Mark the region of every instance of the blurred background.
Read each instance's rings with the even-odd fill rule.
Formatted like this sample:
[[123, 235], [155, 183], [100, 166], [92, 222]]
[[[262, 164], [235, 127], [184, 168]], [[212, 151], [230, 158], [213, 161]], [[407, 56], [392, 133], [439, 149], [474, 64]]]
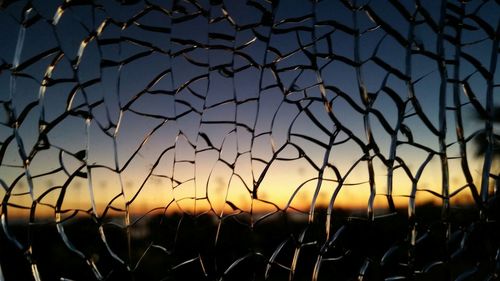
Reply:
[[328, 279], [405, 280], [495, 280], [500, 269], [498, 221], [499, 157], [499, 72], [500, 5], [497, 1], [242, 1], [124, 1], [32, 1], [2, 1], [0, 7], [0, 176], [1, 187], [0, 280], [324, 280]]

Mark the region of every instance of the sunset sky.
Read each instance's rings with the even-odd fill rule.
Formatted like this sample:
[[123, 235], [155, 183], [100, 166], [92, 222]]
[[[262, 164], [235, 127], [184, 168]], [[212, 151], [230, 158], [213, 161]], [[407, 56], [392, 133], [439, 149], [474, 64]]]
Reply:
[[[442, 194], [443, 172], [439, 152], [444, 144], [449, 172], [449, 195], [467, 185], [456, 128], [462, 118], [465, 139], [484, 127], [466, 91], [469, 86], [483, 109], [490, 103], [499, 106], [498, 98], [488, 101], [488, 95], [498, 96], [500, 76], [496, 61], [490, 62], [495, 47], [485, 32], [474, 19], [466, 18], [460, 34], [448, 25], [443, 33], [462, 42], [459, 72], [455, 72], [456, 64], [447, 63], [442, 70], [429, 53], [451, 61], [456, 57], [456, 46], [441, 36], [417, 13], [415, 26], [387, 1], [372, 1], [368, 10], [351, 11], [340, 1], [283, 1], [275, 8], [263, 0], [252, 6], [244, 1], [225, 1], [224, 5], [210, 5], [208, 0], [199, 8], [187, 1], [162, 3], [163, 10], [153, 5], [143, 14], [144, 3], [120, 6], [116, 1], [102, 1], [102, 6], [76, 5], [59, 6], [60, 1], [34, 1], [32, 9], [24, 13], [24, 0], [0, 12], [0, 172], [2, 205], [9, 215], [27, 218], [34, 199], [38, 203], [37, 214], [52, 216], [59, 200], [61, 209], [94, 209], [99, 217], [108, 206], [123, 210], [128, 203], [131, 213], [142, 214], [154, 208], [198, 213], [211, 209], [216, 216], [231, 213], [236, 207], [247, 212], [301, 209], [308, 211], [316, 196], [315, 206], [327, 207], [336, 191], [333, 207], [366, 209], [374, 191], [373, 207], [382, 213], [387, 209], [388, 177], [393, 169], [392, 193], [397, 206], [407, 207], [413, 186], [409, 173], [415, 178], [417, 204], [431, 201], [440, 205], [442, 200], [426, 190]], [[498, 32], [500, 17], [494, 0], [482, 5], [478, 1], [466, 6], [466, 14], [478, 9], [482, 20]], [[475, 154], [476, 148], [472, 139], [466, 143], [467, 167], [479, 192], [484, 159]], [[421, 1], [439, 28], [441, 6], [438, 1]], [[470, 187], [452, 198], [452, 204], [472, 202]], [[394, 34], [413, 39], [411, 46], [405, 48]], [[494, 158], [491, 171], [498, 174], [499, 163]], [[493, 75], [487, 78], [475, 62]], [[407, 4], [404, 9], [414, 14], [415, 8]], [[45, 135], [50, 145], [40, 147]], [[440, 70], [449, 78], [443, 84]], [[433, 130], [443, 134], [443, 143]], [[392, 165], [382, 159], [397, 159]], [[370, 164], [373, 168], [373, 178], [370, 184]], [[360, 36], [349, 33], [358, 29]], [[461, 116], [456, 115], [458, 103]]]

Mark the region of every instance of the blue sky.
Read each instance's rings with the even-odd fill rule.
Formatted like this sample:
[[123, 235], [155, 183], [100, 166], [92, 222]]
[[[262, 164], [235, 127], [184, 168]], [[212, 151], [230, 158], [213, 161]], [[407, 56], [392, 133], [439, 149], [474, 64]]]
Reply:
[[[444, 70], [448, 78], [454, 77], [455, 45], [449, 41], [458, 34], [450, 24], [444, 28], [443, 53], [439, 54], [439, 35], [421, 11], [426, 11], [437, 25], [440, 21], [440, 1], [421, 1], [423, 9], [417, 13], [411, 57], [398, 38], [408, 38], [411, 22], [390, 2], [372, 2], [364, 9], [354, 12], [339, 1], [323, 1], [315, 4], [305, 1], [283, 1], [274, 8], [266, 1], [227, 1], [222, 5], [209, 6], [208, 1], [200, 1], [200, 7], [181, 1], [174, 7], [171, 1], [147, 8], [145, 13], [121, 27], [117, 23], [124, 22], [143, 11], [147, 4], [141, 1], [134, 5], [122, 6], [112, 1], [97, 2], [103, 6], [69, 5], [56, 17], [59, 1], [34, 1], [24, 21], [32, 24], [22, 30], [24, 0], [0, 11], [0, 63], [13, 66], [2, 70], [0, 77], [1, 104], [13, 103], [11, 109], [2, 108], [0, 135], [2, 143], [16, 132], [7, 124], [9, 113], [17, 119], [29, 104], [38, 101], [18, 128], [18, 140], [5, 145], [5, 155], [0, 161], [1, 178], [13, 193], [24, 193], [29, 187], [19, 147], [29, 154], [41, 136], [39, 123], [54, 124], [47, 136], [51, 146], [35, 154], [27, 168], [33, 177], [63, 167], [61, 171], [34, 178], [35, 199], [50, 187], [69, 183], [66, 207], [89, 208], [91, 191], [104, 207], [118, 194], [122, 201], [134, 200], [135, 205], [164, 206], [172, 200], [188, 210], [195, 204], [208, 208], [211, 201], [214, 213], [223, 212], [225, 201], [237, 202], [245, 209], [252, 205], [252, 191], [284, 208], [295, 190], [305, 184], [303, 197], [295, 205], [303, 207], [311, 202], [315, 189], [321, 194], [321, 204], [326, 205], [336, 189], [343, 188], [339, 205], [366, 206], [370, 188], [381, 198], [385, 198], [390, 165], [380, 160], [391, 158], [391, 142], [400, 141], [395, 151], [414, 177], [431, 151], [440, 152], [440, 142], [432, 127], [440, 131], [440, 119], [447, 124], [444, 141], [450, 169], [450, 189], [455, 190], [467, 184], [460, 166], [460, 153], [455, 129], [457, 122], [452, 80], [444, 83], [445, 92], [440, 92], [442, 79], [437, 61], [425, 54], [437, 54], [449, 61]], [[487, 71], [492, 71], [493, 42], [481, 23], [498, 32], [500, 10], [497, 1], [471, 1], [465, 7], [464, 28], [461, 33], [462, 53], [459, 80], [467, 81], [482, 107], [486, 108], [488, 87], [498, 84], [500, 74], [496, 69], [489, 82], [471, 62], [471, 57]], [[417, 187], [441, 192], [442, 167], [436, 154], [424, 170]], [[484, 127], [483, 123], [474, 121], [474, 109], [458, 82], [465, 137]], [[409, 176], [400, 167], [395, 169], [394, 194], [406, 202], [412, 186]], [[480, 182], [481, 159], [475, 158], [473, 142], [467, 142], [469, 167], [476, 181]], [[92, 178], [70, 177], [81, 165], [92, 170]], [[373, 157], [374, 183], [370, 185], [369, 164], [365, 157]], [[55, 83], [45, 88], [40, 84], [48, 72]], [[407, 1], [402, 4], [410, 14], [415, 13], [416, 6]], [[410, 99], [414, 95], [423, 115], [418, 115]], [[371, 104], [364, 103], [361, 83], [371, 99]], [[30, 206], [32, 198], [21, 195], [20, 203]], [[358, 54], [353, 32], [360, 31]], [[62, 195], [57, 188], [51, 194], [53, 200]], [[377, 147], [369, 145], [368, 128]], [[83, 160], [74, 156], [80, 151], [87, 151]], [[445, 108], [444, 120], [439, 117], [440, 108]], [[427, 201], [430, 193], [418, 192]], [[493, 87], [491, 95], [496, 96], [499, 87]], [[271, 17], [273, 27], [263, 24]], [[392, 134], [384, 126], [400, 131]], [[339, 186], [339, 179], [347, 184], [363, 184]], [[377, 17], [384, 20], [377, 28]], [[450, 7], [446, 13], [456, 16]], [[31, 62], [40, 53], [47, 54]], [[409, 83], [401, 78], [409, 75]], [[389, 76], [387, 67], [394, 69]], [[332, 167], [340, 172], [340, 179]]]

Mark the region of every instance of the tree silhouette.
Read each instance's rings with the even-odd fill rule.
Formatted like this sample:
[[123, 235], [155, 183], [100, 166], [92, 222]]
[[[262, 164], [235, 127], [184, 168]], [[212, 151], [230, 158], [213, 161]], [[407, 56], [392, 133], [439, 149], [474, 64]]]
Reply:
[[[475, 141], [477, 148], [476, 152], [476, 156], [482, 157], [486, 154], [488, 147], [489, 142], [487, 132], [483, 129], [476, 131]], [[492, 156], [494, 159], [500, 156], [500, 135], [493, 131]], [[493, 110], [491, 121], [495, 124], [500, 123], [500, 106], [496, 106]], [[488, 120], [488, 116], [484, 116], [477, 113], [476, 117], [478, 120], [482, 120], [486, 122]]]

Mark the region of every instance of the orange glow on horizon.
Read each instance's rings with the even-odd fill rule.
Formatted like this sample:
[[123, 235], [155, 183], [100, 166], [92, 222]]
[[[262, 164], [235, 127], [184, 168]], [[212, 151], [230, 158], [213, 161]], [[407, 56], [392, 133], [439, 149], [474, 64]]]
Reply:
[[[35, 217], [46, 218], [55, 217], [55, 206], [63, 194], [61, 209], [64, 213], [63, 217], [70, 215], [77, 209], [82, 213], [95, 212], [98, 217], [107, 216], [123, 216], [127, 205], [131, 216], [141, 216], [152, 210], [156, 212], [171, 214], [178, 212], [197, 214], [208, 212], [220, 217], [240, 211], [248, 213], [265, 213], [283, 210], [289, 212], [309, 212], [313, 204], [317, 208], [328, 208], [331, 203], [334, 210], [363, 210], [366, 215], [369, 204], [371, 190], [365, 164], [361, 163], [350, 172], [344, 173], [342, 185], [331, 170], [325, 169], [322, 180], [318, 181], [318, 172], [298, 161], [287, 164], [280, 162], [270, 167], [268, 173], [258, 185], [257, 199], [253, 199], [248, 182], [252, 182], [253, 166], [237, 166], [235, 173], [227, 167], [213, 165], [199, 168], [199, 176], [190, 176], [189, 169], [175, 172], [177, 182], [159, 175], [145, 177], [146, 173], [140, 170], [129, 172], [126, 177], [104, 169], [93, 170], [91, 187], [87, 178], [76, 178], [70, 182], [65, 191], [55, 186], [65, 179], [55, 177], [46, 183], [36, 178], [33, 183], [35, 187], [34, 197], [37, 201]], [[441, 205], [443, 201], [437, 194], [441, 194], [441, 175], [439, 163], [435, 161], [429, 163], [416, 185], [415, 204], [419, 206], [426, 204]], [[455, 162], [450, 161], [449, 192], [451, 206], [470, 205], [474, 203], [470, 190], [460, 168]], [[28, 220], [33, 202], [28, 191], [27, 183], [21, 179], [13, 190], [17, 191], [9, 197], [7, 211], [8, 218]], [[375, 166], [373, 209], [375, 215], [388, 213], [389, 208], [387, 196], [387, 168], [381, 165]], [[401, 209], [408, 208], [413, 186], [412, 181], [399, 169], [394, 171], [392, 195], [396, 208]], [[480, 174], [476, 171], [474, 183], [478, 189], [480, 185]], [[55, 189], [43, 197], [42, 195], [48, 188]], [[472, 164], [479, 167], [480, 162], [477, 158]], [[91, 193], [95, 199], [93, 207]], [[498, 170], [496, 163], [492, 170]], [[340, 171], [343, 165], [337, 164]], [[352, 163], [345, 163], [345, 168]], [[491, 183], [490, 194], [493, 188]], [[237, 172], [241, 177], [235, 176]]]
[[[187, 213], [193, 215], [208, 212], [220, 217], [241, 211], [249, 213], [268, 213], [282, 210], [289, 212], [301, 212], [306, 213], [310, 210], [314, 192], [314, 185], [306, 186], [300, 191], [294, 194], [292, 201], [288, 193], [293, 193], [294, 189], [288, 192], [279, 192], [273, 193], [268, 191], [259, 192], [260, 199], [252, 199], [249, 194], [242, 193], [237, 196], [226, 196], [226, 202], [220, 193], [219, 196], [209, 195], [209, 199], [201, 197], [196, 200], [189, 196], [177, 197], [174, 201], [172, 189], [154, 185], [148, 187], [155, 189], [142, 191], [129, 206], [130, 216], [142, 216], [151, 211], [155, 214], [162, 214]], [[370, 195], [368, 182], [357, 185], [346, 185], [342, 187], [333, 204], [333, 210], [348, 210], [366, 213]], [[91, 200], [86, 190], [80, 190], [78, 195], [67, 192], [69, 196], [65, 199], [61, 209], [63, 218], [72, 215], [76, 209], [83, 214], [92, 210]], [[112, 201], [104, 202], [102, 198], [111, 198], [116, 196], [93, 194], [101, 200], [96, 201], [97, 215], [102, 217], [106, 209], [106, 216], [124, 216], [126, 202], [122, 196], [118, 196]], [[12, 196], [8, 208], [8, 218], [16, 220], [28, 220], [32, 204], [29, 194], [21, 196]], [[58, 198], [52, 195], [52, 198], [47, 197], [36, 205], [35, 214], [35, 219], [45, 219], [55, 217], [55, 210], [53, 206]], [[337, 187], [337, 183], [330, 182], [322, 185], [315, 202], [316, 209], [328, 209], [333, 193], [333, 188], [328, 186]], [[435, 195], [425, 190], [419, 190], [414, 198], [417, 207], [427, 204], [438, 206], [442, 204], [442, 200]], [[465, 190], [450, 198], [451, 207], [473, 205], [473, 199], [470, 191]], [[373, 200], [373, 207], [375, 215], [383, 215], [389, 211], [387, 196], [382, 193], [378, 193]], [[397, 209], [403, 209], [408, 208], [410, 197], [406, 194], [399, 194], [394, 192], [392, 198]]]

